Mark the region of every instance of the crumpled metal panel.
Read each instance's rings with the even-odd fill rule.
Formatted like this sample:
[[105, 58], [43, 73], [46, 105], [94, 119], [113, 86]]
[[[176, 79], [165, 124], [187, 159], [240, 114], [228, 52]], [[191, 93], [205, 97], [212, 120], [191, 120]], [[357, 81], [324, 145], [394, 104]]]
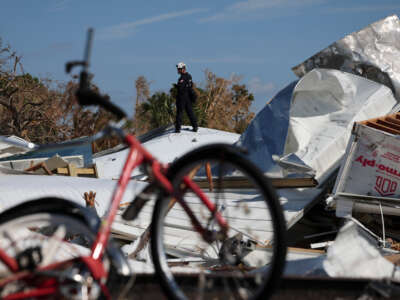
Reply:
[[274, 173], [277, 172], [276, 177], [281, 177], [280, 170], [272, 167], [276, 165], [272, 157], [274, 154], [279, 156], [283, 154], [289, 123], [291, 100], [294, 89], [297, 83], [297, 81], [291, 83], [279, 92], [273, 98], [256, 116], [242, 135], [236, 145], [249, 149], [248, 158], [257, 164], [258, 167], [264, 172]]
[[308, 73], [297, 82], [292, 83], [278, 93], [256, 116], [242, 135], [236, 145], [245, 147], [249, 152], [247, 157], [251, 160], [264, 172], [273, 177], [285, 177], [286, 171], [293, 172], [292, 163], [288, 171], [279, 158], [279, 165], [274, 157], [293, 153], [306, 165], [315, 170], [318, 181], [332, 170], [344, 153], [354, 120], [355, 121], [378, 117], [391, 111], [397, 102], [389, 88], [385, 86], [347, 72], [329, 69], [321, 69], [317, 68]]
[[389, 87], [393, 92], [396, 98], [400, 100], [400, 21], [397, 15], [393, 15], [374, 23], [357, 32], [348, 35], [344, 38], [335, 42], [323, 50], [306, 60], [302, 63], [292, 68], [293, 72], [300, 77], [315, 68], [326, 68], [335, 69], [355, 74], [383, 84]]

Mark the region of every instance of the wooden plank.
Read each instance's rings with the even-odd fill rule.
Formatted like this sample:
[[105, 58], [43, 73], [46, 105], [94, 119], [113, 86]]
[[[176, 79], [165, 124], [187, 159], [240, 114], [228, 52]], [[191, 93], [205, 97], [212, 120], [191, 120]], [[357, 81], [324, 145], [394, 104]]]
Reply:
[[75, 176], [84, 175], [93, 175], [94, 177], [98, 177], [96, 175], [97, 173], [95, 169], [93, 168], [76, 168], [73, 164], [69, 164], [67, 168], [57, 168], [56, 170], [56, 174], [63, 175]]
[[317, 180], [314, 179], [316, 178], [271, 178], [271, 182], [274, 187], [277, 188], [292, 188], [311, 187], [316, 187], [318, 184]]
[[326, 254], [326, 251], [324, 250], [312, 249], [304, 248], [288, 247], [288, 251], [292, 252], [301, 253], [305, 253], [322, 254]]
[[77, 175], [95, 175], [95, 170], [92, 168], [76, 168], [75, 171]]
[[[318, 182], [313, 178], [270, 178], [271, 184], [276, 188], [289, 188], [310, 187], [314, 187], [318, 185]], [[254, 188], [254, 185], [245, 178], [243, 177], [225, 177], [222, 182], [222, 188], [242, 189], [245, 188]], [[195, 183], [201, 188], [209, 188], [209, 183], [208, 179], [194, 179]], [[220, 183], [217, 179], [213, 179], [212, 183], [214, 187], [219, 187]]]
[[69, 175], [68, 170], [67, 168], [57, 168], [56, 170], [56, 174], [63, 175]]
[[361, 124], [380, 130], [393, 134], [398, 135], [400, 134], [400, 113], [394, 113], [396, 114], [392, 114], [380, 117], [367, 120], [359, 122], [356, 123]]
[[400, 125], [398, 125], [394, 123], [392, 123], [386, 120], [377, 120], [377, 122], [375, 123], [379, 124], [383, 125], [383, 126], [397, 130], [400, 130]]
[[96, 164], [93, 164], [93, 166], [94, 174], [95, 178], [99, 178], [99, 176], [98, 169]]
[[391, 114], [379, 117], [366, 120], [357, 122], [356, 123], [360, 124], [367, 125], [367, 123], [372, 122], [370, 123], [375, 123], [379, 120], [384, 120], [388, 118], [392, 118], [395, 119], [400, 120], [400, 113], [393, 113], [395, 114]]
[[68, 164], [68, 166], [67, 167], [69, 176], [75, 177], [77, 176], [76, 169], [75, 165], [73, 164]]
[[383, 257], [392, 263], [398, 266], [400, 265], [400, 254], [394, 254], [385, 256]]
[[49, 175], [52, 175], [52, 172], [49, 170], [44, 162], [40, 162], [40, 163], [33, 165], [30, 167], [24, 170], [25, 171], [29, 172], [33, 171], [32, 172], [41, 168]]
[[389, 116], [385, 118], [385, 121], [399, 125], [400, 125], [400, 121], [399, 119], [392, 116]]
[[395, 135], [399, 135], [400, 133], [400, 131], [393, 129], [389, 127], [384, 126], [373, 122], [369, 122], [369, 120], [366, 125], [373, 128], [390, 133]]

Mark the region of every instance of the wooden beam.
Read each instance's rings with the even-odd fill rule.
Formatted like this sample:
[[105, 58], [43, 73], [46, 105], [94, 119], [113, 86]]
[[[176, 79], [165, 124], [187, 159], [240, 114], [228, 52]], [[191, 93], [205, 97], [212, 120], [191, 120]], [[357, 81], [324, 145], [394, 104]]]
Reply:
[[378, 123], [368, 121], [366, 125], [373, 128], [390, 133], [395, 135], [399, 135], [400, 133], [400, 131], [393, 129], [389, 127], [383, 126], [385, 125], [377, 124]]
[[80, 168], [74, 167], [76, 166], [72, 164], [68, 164], [68, 167], [61, 168], [57, 168], [56, 170], [56, 174], [63, 175], [72, 176], [87, 175], [91, 175], [97, 178], [98, 178], [97, 171], [94, 167], [92, 168]]
[[397, 130], [400, 130], [400, 125], [398, 125], [389, 121], [388, 122], [385, 118], [385, 120], [377, 120], [377, 122], [376, 123], [384, 126], [387, 127]]
[[385, 121], [387, 121], [391, 123], [393, 123], [399, 125], [400, 125], [400, 120], [392, 116], [389, 116], [385, 118]]
[[[270, 178], [271, 184], [276, 188], [291, 188], [310, 187], [314, 187], [318, 185], [318, 182], [313, 178]], [[230, 188], [234, 189], [247, 188], [254, 188], [254, 184], [250, 182], [244, 177], [228, 177], [223, 179], [222, 184], [222, 188]], [[208, 179], [194, 179], [195, 183], [201, 188], [208, 188], [209, 184]], [[219, 186], [220, 184], [217, 179], [213, 179], [214, 188]]]
[[29, 171], [34, 171], [41, 168], [45, 171], [46, 174], [47, 172], [47, 175], [52, 175], [52, 173], [48, 168], [44, 162], [41, 162], [26, 169], [23, 171], [31, 172]]
[[75, 177], [77, 176], [76, 167], [74, 164], [68, 164], [68, 166], [67, 167], [69, 176]]

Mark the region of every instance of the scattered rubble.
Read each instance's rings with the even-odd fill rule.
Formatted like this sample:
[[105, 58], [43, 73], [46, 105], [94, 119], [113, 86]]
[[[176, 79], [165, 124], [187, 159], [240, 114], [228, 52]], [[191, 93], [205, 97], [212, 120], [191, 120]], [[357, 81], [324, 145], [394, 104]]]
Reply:
[[[400, 73], [397, 58], [400, 54], [400, 22], [397, 16], [390, 16], [336, 42], [292, 69], [301, 78], [283, 89], [259, 112], [242, 136], [201, 127], [197, 133], [184, 129], [180, 135], [173, 134], [173, 128], [167, 127], [155, 131], [143, 138], [144, 146], [164, 163], [169, 163], [184, 153], [205, 143], [224, 142], [249, 148], [249, 156], [271, 180], [278, 191], [290, 234], [289, 247], [285, 275], [384, 279], [399, 282], [400, 234], [397, 218], [400, 214], [400, 117], [399, 112], [400, 86]], [[38, 161], [20, 170], [20, 175], [0, 176], [0, 210], [27, 200], [47, 196], [59, 196], [95, 208], [101, 218], [105, 213], [115, 184], [127, 154], [127, 150], [120, 147], [113, 152], [104, 152], [93, 156], [95, 178], [82, 178], [26, 175], [27, 171], [36, 171], [40, 169], [48, 174], [69, 166], [68, 162], [59, 158]], [[119, 215], [113, 227], [113, 235], [139, 272], [147, 273], [153, 271], [146, 241], [154, 201], [148, 201], [139, 218], [132, 222], [124, 221]], [[134, 174], [120, 206], [120, 215], [135, 196], [147, 186], [146, 177], [140, 169]], [[1, 173], [16, 173], [15, 169], [2, 170], [6, 166], [19, 164], [16, 159], [1, 163]], [[233, 201], [241, 196], [232, 192]], [[23, 164], [31, 159], [25, 155]], [[62, 162], [64, 166], [53, 167]]]

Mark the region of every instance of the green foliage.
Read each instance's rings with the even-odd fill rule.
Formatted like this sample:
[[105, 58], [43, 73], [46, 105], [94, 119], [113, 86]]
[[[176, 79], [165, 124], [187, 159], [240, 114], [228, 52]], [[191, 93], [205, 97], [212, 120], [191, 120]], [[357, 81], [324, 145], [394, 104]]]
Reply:
[[156, 128], [172, 123], [174, 120], [175, 109], [174, 108], [174, 99], [169, 95], [163, 92], [157, 92], [149, 98], [147, 102], [144, 102], [141, 106], [142, 116], [141, 118], [142, 122], [148, 122], [151, 128]]

